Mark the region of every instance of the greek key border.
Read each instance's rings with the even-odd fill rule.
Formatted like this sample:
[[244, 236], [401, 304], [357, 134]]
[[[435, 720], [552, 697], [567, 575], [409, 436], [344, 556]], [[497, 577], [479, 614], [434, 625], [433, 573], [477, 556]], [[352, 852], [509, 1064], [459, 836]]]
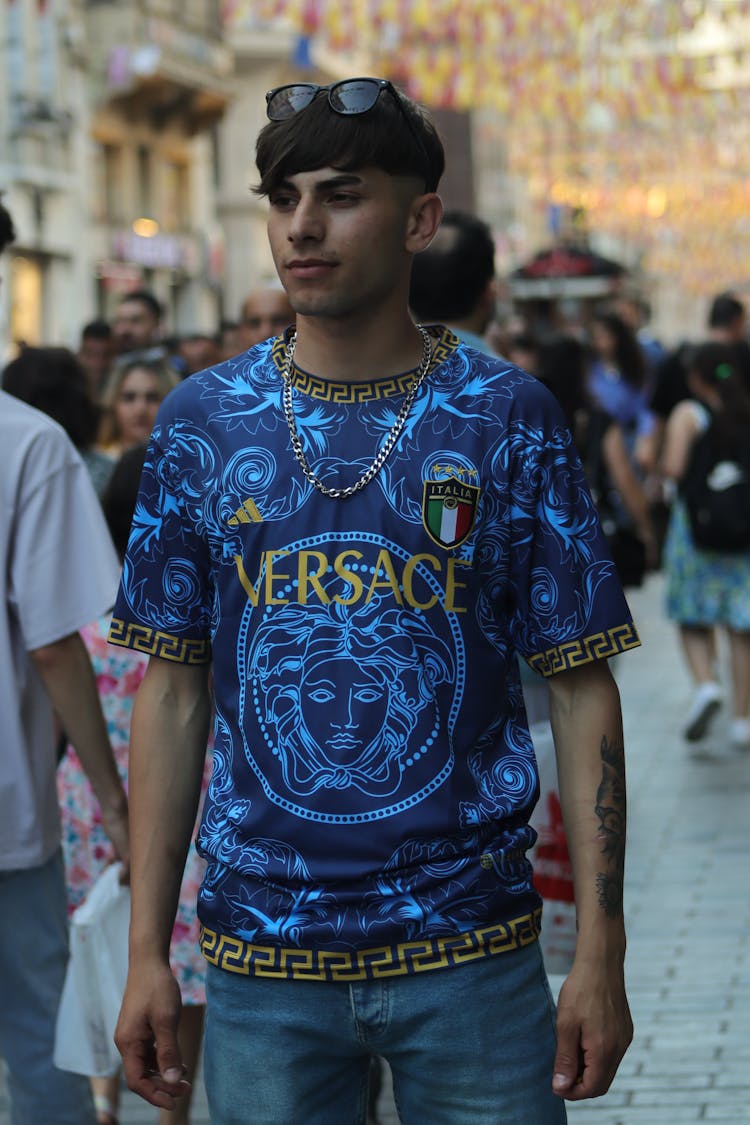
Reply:
[[515, 950], [537, 941], [541, 927], [541, 907], [535, 911], [510, 920], [452, 936], [351, 951], [336, 951], [258, 945], [202, 927], [200, 937], [201, 951], [208, 962], [222, 969], [242, 975], [281, 979], [345, 982], [409, 975], [447, 967]]
[[176, 662], [193, 665], [210, 663], [212, 658], [210, 641], [206, 639], [196, 640], [180, 638], [144, 625], [113, 618], [109, 629], [108, 638], [109, 643]]
[[568, 642], [527, 658], [527, 663], [536, 671], [548, 678], [563, 670], [570, 669], [638, 647], [641, 643], [637, 630], [631, 622], [589, 636], [575, 641]]

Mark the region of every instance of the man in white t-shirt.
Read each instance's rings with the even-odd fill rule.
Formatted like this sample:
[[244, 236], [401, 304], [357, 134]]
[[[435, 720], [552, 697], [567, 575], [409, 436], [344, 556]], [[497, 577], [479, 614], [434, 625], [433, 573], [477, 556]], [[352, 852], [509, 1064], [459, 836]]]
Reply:
[[[86, 770], [101, 805], [104, 826], [120, 858], [128, 859], [127, 803], [110, 748], [91, 665], [78, 629], [111, 607], [119, 575], [118, 563], [100, 507], [84, 466], [63, 430], [45, 415], [0, 390], [0, 782], [0, 1056], [7, 1062], [12, 1122], [46, 1122], [50, 1125], [88, 1125], [96, 1120], [87, 1079], [55, 1069], [52, 1062], [55, 1020], [67, 962], [66, 900], [55, 779], [56, 753], [53, 711], [57, 713]], [[0, 204], [0, 250], [13, 238], [10, 217]]]

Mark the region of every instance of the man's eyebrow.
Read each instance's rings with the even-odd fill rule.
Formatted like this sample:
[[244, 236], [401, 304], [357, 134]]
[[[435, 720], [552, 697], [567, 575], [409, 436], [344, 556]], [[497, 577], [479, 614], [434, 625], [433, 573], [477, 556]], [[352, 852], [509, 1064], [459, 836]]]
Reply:
[[[362, 186], [364, 182], [362, 177], [354, 173], [343, 173], [342, 173], [317, 182], [314, 187], [315, 192], [319, 194], [342, 187], [351, 186]], [[293, 183], [291, 179], [286, 178], [278, 182], [274, 189], [295, 193], [300, 189]]]

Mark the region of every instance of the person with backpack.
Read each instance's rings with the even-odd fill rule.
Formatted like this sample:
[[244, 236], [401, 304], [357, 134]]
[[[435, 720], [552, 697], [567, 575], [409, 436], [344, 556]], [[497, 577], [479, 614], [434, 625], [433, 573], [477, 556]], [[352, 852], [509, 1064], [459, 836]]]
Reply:
[[689, 742], [704, 738], [725, 696], [717, 679], [712, 638], [714, 625], [728, 631], [733, 700], [730, 740], [735, 746], [750, 748], [750, 396], [735, 362], [735, 354], [727, 345], [711, 342], [698, 346], [688, 358], [688, 381], [692, 397], [677, 404], [667, 422], [662, 471], [676, 487], [664, 557], [667, 580], [667, 612], [677, 622], [688, 667], [696, 686], [683, 734]]

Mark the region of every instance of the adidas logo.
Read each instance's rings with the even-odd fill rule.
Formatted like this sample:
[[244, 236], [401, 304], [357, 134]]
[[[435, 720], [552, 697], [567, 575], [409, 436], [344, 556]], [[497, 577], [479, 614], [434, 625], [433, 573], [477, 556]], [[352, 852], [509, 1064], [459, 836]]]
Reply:
[[249, 497], [241, 507], [237, 509], [234, 515], [228, 519], [228, 525], [235, 528], [241, 524], [258, 523], [263, 522], [263, 518], [254, 501]]

